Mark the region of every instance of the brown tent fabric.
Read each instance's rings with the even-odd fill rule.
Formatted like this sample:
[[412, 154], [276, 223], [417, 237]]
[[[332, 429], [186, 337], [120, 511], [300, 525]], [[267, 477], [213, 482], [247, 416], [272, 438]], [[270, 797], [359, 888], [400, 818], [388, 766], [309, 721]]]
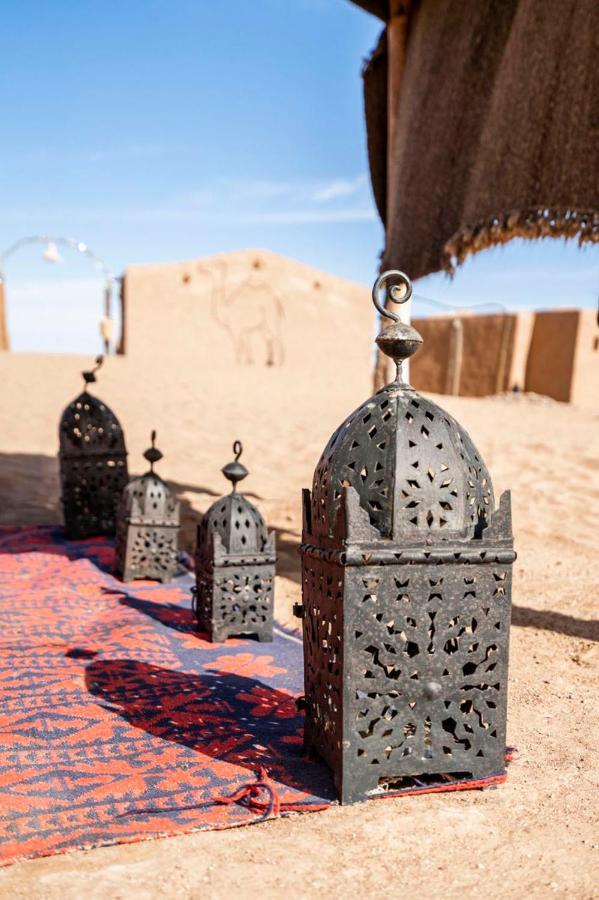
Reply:
[[[451, 273], [466, 255], [514, 238], [571, 237], [583, 242], [599, 240], [599, 0], [415, 0], [409, 7], [405, 63], [400, 82], [397, 127], [389, 174], [387, 170], [387, 50], [384, 34], [363, 73], [371, 178], [380, 216], [388, 215], [384, 268], [399, 267], [415, 278], [443, 268]], [[386, 0], [354, 0], [382, 18], [388, 13]]]
[[387, 144], [387, 32], [384, 30], [363, 71], [364, 88], [367, 112], [367, 140], [370, 171], [373, 193], [378, 212], [384, 225], [386, 221]]
[[384, 20], [388, 19], [388, 0], [353, 0], [358, 6]]

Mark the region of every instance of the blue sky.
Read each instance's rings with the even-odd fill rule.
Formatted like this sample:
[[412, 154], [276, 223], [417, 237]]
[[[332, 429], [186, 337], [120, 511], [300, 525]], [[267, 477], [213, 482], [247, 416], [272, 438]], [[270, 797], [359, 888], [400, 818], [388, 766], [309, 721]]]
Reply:
[[[380, 23], [345, 0], [107, 0], [94, 4], [90, 0], [5, 0], [3, 7], [3, 52], [0, 88], [3, 118], [0, 248], [31, 232], [81, 238], [119, 274], [128, 264], [190, 258], [246, 247], [265, 247], [350, 278], [370, 283], [375, 276], [382, 237], [368, 182], [360, 73], [361, 63], [377, 39]], [[469, 262], [452, 283], [439, 274], [419, 282], [416, 293], [458, 306], [496, 302], [508, 307], [594, 304], [599, 280], [599, 254], [560, 242], [517, 244], [487, 252]], [[15, 349], [96, 350], [101, 292], [89, 262], [68, 256], [60, 267], [41, 262], [37, 249], [16, 254], [7, 264], [9, 323]], [[434, 311], [421, 301], [415, 312]]]

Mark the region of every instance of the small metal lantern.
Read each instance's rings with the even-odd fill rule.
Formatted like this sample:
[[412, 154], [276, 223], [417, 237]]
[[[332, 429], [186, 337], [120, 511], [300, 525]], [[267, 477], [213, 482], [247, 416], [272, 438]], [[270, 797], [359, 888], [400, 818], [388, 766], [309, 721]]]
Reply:
[[211, 641], [220, 642], [233, 635], [253, 635], [261, 642], [273, 641], [274, 582], [275, 572], [275, 533], [268, 531], [261, 514], [246, 498], [237, 492], [237, 483], [247, 476], [248, 470], [239, 461], [243, 448], [239, 440], [233, 446], [235, 461], [224, 466], [222, 472], [233, 485], [232, 492], [212, 505], [204, 515], [198, 527], [196, 558], [196, 585], [193, 602], [199, 629], [207, 632]]
[[156, 431], [151, 432], [151, 447], [144, 452], [144, 457], [150, 464], [150, 470], [141, 477], [131, 480], [123, 490], [118, 509], [115, 569], [124, 582], [142, 578], [159, 580], [164, 583], [171, 580], [176, 570], [178, 551], [178, 535], [180, 523], [179, 504], [173, 492], [154, 471], [154, 464], [162, 458], [162, 453], [155, 447]]
[[[481, 779], [505, 771], [508, 646], [511, 606], [511, 571], [514, 558], [509, 492], [504, 493], [496, 510], [490, 475], [466, 432], [453, 418], [402, 380], [402, 361], [414, 353], [422, 342], [420, 335], [381, 305], [379, 292], [391, 276], [411, 293], [411, 282], [402, 272], [386, 273], [376, 281], [372, 296], [379, 312], [395, 321], [377, 336], [378, 346], [397, 363], [397, 378], [364, 403], [334, 432], [315, 470], [312, 492], [305, 490], [302, 548], [302, 603], [295, 612], [302, 617], [305, 664], [305, 748], [323, 758], [333, 770], [340, 802], [350, 803], [403, 787], [432, 780]], [[396, 285], [390, 297], [399, 300]]]
[[63, 412], [59, 427], [59, 455], [63, 511], [66, 530], [70, 538], [78, 539], [101, 534], [114, 535], [116, 507], [122, 490], [128, 481], [127, 458], [123, 431], [117, 418], [107, 405], [87, 392], [88, 385], [96, 381], [96, 372], [102, 364], [104, 357], [98, 356], [94, 370], [82, 372], [85, 384], [84, 390]]

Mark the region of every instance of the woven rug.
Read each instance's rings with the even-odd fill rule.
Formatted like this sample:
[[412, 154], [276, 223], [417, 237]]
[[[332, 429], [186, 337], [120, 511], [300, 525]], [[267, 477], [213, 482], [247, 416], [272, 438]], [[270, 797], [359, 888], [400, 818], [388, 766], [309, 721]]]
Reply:
[[[322, 764], [302, 757], [302, 718], [294, 700], [303, 689], [302, 641], [278, 627], [272, 645], [241, 639], [213, 645], [196, 633], [190, 607], [191, 574], [183, 574], [169, 587], [147, 581], [124, 585], [111, 575], [114, 553], [111, 541], [102, 538], [70, 543], [61, 529], [43, 527], [0, 532], [0, 865], [18, 859], [205, 829], [234, 827], [281, 815], [322, 810], [335, 801], [331, 775]], [[481, 783], [417, 784], [402, 793], [484, 786], [504, 780], [499, 776]]]

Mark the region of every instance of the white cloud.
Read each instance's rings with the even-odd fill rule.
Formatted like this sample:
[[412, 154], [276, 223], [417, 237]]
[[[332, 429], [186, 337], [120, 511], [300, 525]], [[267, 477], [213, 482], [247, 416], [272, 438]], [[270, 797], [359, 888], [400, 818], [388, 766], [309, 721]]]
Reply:
[[3, 222], [20, 222], [75, 221], [88, 224], [118, 220], [132, 224], [164, 221], [200, 225], [281, 225], [335, 223], [350, 223], [376, 221], [377, 217], [366, 174], [328, 179], [269, 179], [223, 178], [169, 198], [165, 203], [143, 207], [96, 208], [90, 207], [83, 209], [55, 208], [51, 210], [3, 210]]
[[366, 175], [362, 174], [352, 179], [338, 179], [324, 184], [315, 191], [314, 198], [317, 202], [324, 203], [355, 195], [366, 185], [367, 181]]
[[377, 219], [370, 195], [366, 174], [361, 174], [350, 178], [318, 179], [225, 179], [176, 198], [172, 206], [151, 211], [151, 216], [197, 221], [209, 220], [221, 224], [296, 224], [369, 221]]

